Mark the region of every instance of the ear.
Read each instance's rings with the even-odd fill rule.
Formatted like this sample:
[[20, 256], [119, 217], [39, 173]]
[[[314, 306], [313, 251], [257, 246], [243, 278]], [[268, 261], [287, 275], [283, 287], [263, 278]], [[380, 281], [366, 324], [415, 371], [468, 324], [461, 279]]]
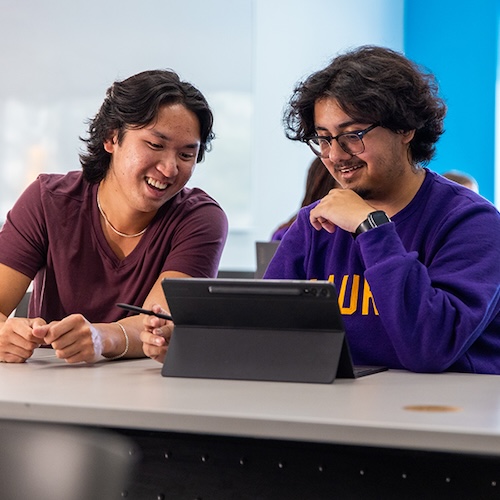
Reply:
[[415, 134], [415, 130], [414, 129], [409, 131], [404, 132], [401, 134], [403, 137], [403, 143], [406, 144], [407, 144], [413, 140]]
[[115, 131], [104, 141], [103, 146], [105, 150], [105, 151], [111, 154], [114, 152], [115, 148], [118, 143], [118, 135], [116, 131]]

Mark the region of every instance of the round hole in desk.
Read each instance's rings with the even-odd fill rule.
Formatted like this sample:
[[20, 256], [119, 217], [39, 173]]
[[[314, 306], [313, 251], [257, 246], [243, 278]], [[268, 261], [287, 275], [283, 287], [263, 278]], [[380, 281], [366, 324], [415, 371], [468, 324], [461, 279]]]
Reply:
[[402, 408], [408, 411], [431, 412], [457, 412], [462, 410], [462, 408], [454, 406], [444, 405], [409, 405]]

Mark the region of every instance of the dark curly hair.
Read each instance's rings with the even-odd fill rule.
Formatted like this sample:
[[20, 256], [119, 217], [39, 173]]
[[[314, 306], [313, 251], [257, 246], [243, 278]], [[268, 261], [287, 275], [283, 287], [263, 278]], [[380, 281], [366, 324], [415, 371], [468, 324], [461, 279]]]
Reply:
[[160, 108], [164, 105], [181, 104], [197, 116], [200, 124], [201, 144], [197, 159], [197, 163], [203, 160], [205, 152], [210, 150], [210, 146], [214, 136], [212, 129], [213, 123], [213, 115], [207, 101], [199, 90], [189, 83], [181, 81], [176, 73], [170, 70], [152, 70], [139, 73], [124, 80], [115, 82], [106, 92], [106, 97], [100, 109], [95, 117], [89, 121], [88, 138], [80, 138], [87, 145], [87, 151], [80, 154], [80, 161], [83, 171], [84, 178], [91, 183], [96, 183], [104, 179], [109, 168], [111, 156], [104, 148], [104, 142], [108, 139], [117, 131], [119, 144], [127, 129], [136, 128], [142, 128], [152, 123], [156, 120]]
[[435, 145], [444, 130], [443, 122], [446, 112], [446, 105], [438, 95], [438, 86], [433, 75], [424, 71], [414, 63], [399, 53], [387, 48], [374, 46], [362, 46], [337, 57], [325, 68], [313, 74], [297, 85], [286, 110], [283, 120], [287, 138], [303, 141], [308, 137], [315, 134], [314, 107], [317, 100], [326, 97], [334, 98], [345, 113], [360, 123], [376, 123], [396, 133], [402, 133], [415, 130], [415, 134], [410, 144], [411, 160], [414, 165], [427, 164], [435, 154]]

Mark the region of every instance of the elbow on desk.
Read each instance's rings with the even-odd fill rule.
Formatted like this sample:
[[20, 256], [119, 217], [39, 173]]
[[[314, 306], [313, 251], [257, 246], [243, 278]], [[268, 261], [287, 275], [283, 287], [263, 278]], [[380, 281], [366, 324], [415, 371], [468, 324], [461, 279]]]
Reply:
[[490, 348], [463, 339], [463, 336], [456, 335], [448, 335], [441, 329], [441, 335], [424, 335], [418, 329], [406, 333], [405, 340], [394, 344], [397, 357], [403, 369], [418, 373], [441, 373], [446, 372], [481, 373], [483, 368], [479, 369], [483, 362], [490, 365], [493, 355]]
[[404, 369], [416, 373], [423, 373], [436, 374], [445, 372], [449, 370], [449, 367], [443, 367], [434, 363], [427, 363], [417, 363], [407, 364], [403, 365]]
[[425, 353], [418, 356], [409, 356], [405, 359], [400, 359], [403, 368], [416, 373], [434, 373], [434, 374], [446, 372], [476, 373], [491, 374], [500, 374], [500, 367], [490, 366], [492, 364], [486, 360], [478, 360], [474, 361], [469, 354], [449, 356], [438, 355], [438, 349], [433, 352]]
[[437, 349], [436, 350], [423, 352], [417, 354], [413, 353], [408, 353], [404, 356], [400, 356], [400, 361], [404, 369], [417, 373], [441, 373], [449, 371], [474, 372], [474, 368], [468, 357], [464, 356], [463, 355], [461, 363], [457, 363], [457, 354], [448, 356], [440, 355]]

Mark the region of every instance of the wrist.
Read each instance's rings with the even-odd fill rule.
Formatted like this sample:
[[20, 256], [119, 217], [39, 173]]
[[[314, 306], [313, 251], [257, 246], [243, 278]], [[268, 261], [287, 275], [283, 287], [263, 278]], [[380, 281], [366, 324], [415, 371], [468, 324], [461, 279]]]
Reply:
[[120, 329], [121, 342], [118, 342], [117, 345], [122, 347], [118, 349], [119, 353], [115, 355], [111, 356], [104, 356], [109, 360], [114, 360], [122, 358], [127, 354], [129, 350], [130, 342], [129, 337], [127, 331], [124, 326], [120, 322], [116, 322], [112, 324], [115, 325]]

